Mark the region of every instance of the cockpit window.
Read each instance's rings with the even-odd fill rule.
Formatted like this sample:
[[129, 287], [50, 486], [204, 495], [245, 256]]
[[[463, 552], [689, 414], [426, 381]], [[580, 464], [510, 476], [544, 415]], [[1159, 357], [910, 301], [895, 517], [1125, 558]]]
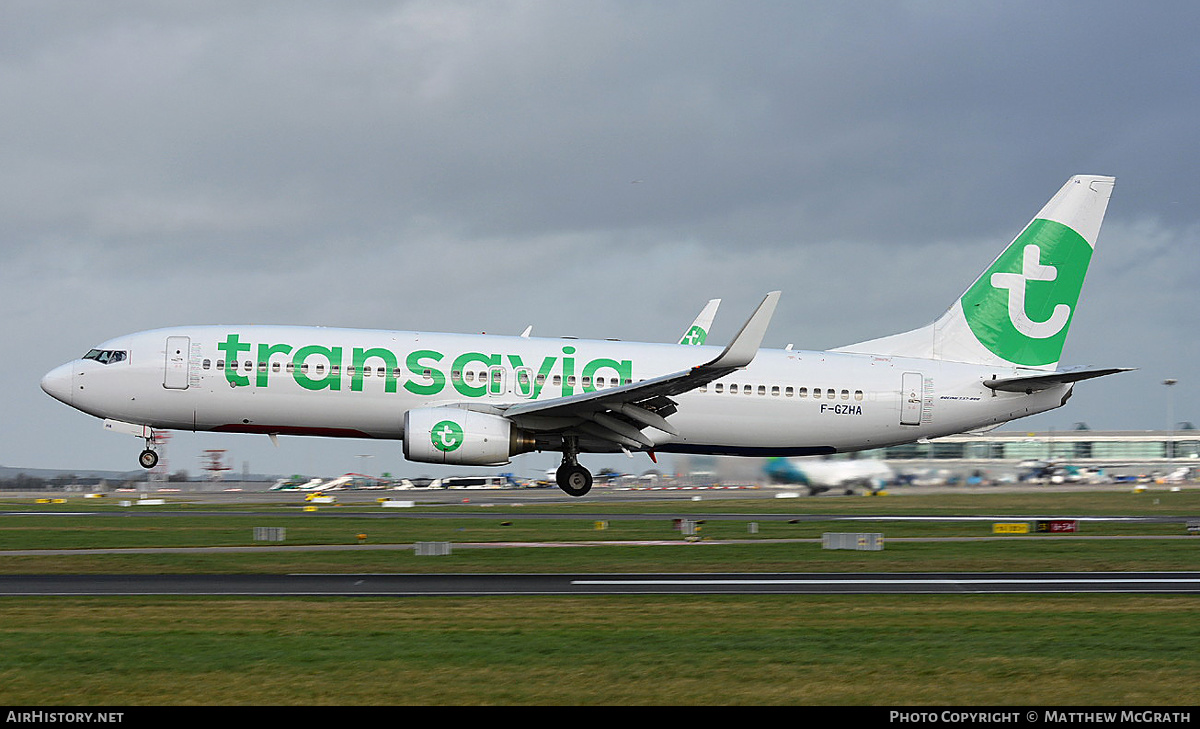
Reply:
[[93, 349], [86, 354], [82, 359], [87, 359], [94, 360], [103, 364], [110, 364], [126, 360], [127, 352], [118, 350], [105, 350]]

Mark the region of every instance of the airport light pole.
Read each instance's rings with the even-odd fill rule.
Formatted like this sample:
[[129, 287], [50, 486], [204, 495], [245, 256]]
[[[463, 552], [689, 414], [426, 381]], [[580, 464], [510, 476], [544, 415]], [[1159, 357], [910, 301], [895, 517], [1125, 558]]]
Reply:
[[1172, 391], [1172, 386], [1177, 383], [1177, 379], [1171, 378], [1163, 380], [1162, 384], [1167, 388], [1167, 439], [1165, 452], [1167, 459], [1169, 469], [1173, 464], [1174, 450], [1174, 421]]
[[367, 459], [373, 458], [373, 455], [369, 454], [358, 454], [357, 458], [361, 459], [360, 464], [360, 473], [363, 475], [367, 475], [366, 465], [367, 463]]

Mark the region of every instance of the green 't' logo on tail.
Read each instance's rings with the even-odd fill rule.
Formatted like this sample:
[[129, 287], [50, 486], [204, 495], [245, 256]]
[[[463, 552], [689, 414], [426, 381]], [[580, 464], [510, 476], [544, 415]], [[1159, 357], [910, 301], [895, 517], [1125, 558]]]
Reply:
[[999, 357], [1019, 365], [1038, 366], [1058, 363], [1093, 250], [1084, 238], [1068, 226], [1050, 220], [1038, 219], [1033, 221], [964, 295], [961, 301], [965, 318], [979, 342]]

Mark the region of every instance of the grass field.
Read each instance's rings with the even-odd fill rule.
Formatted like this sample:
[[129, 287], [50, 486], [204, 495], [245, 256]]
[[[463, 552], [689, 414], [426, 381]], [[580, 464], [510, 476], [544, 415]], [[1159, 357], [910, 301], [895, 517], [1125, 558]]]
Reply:
[[0, 628], [0, 701], [10, 705], [367, 704], [729, 705], [802, 704], [907, 705], [1191, 705], [1200, 671], [1200, 602], [1181, 596], [985, 596], [457, 598], [360, 599], [6, 598]]
[[[1191, 705], [1200, 679], [1200, 601], [1188, 596], [1150, 595], [910, 596], [808, 596], [457, 598], [0, 598], [0, 702], [12, 705], [365, 705], [370, 704], [549, 705]], [[816, 538], [823, 531], [879, 531], [890, 537], [990, 537], [990, 522], [853, 524], [837, 517], [850, 514], [1200, 515], [1198, 496], [1180, 494], [1049, 494], [861, 499], [741, 500], [603, 507], [588, 503], [586, 511], [607, 511], [609, 527], [598, 532], [589, 520], [571, 519], [580, 506], [536, 507], [539, 519], [371, 519], [349, 507], [309, 515], [284, 507], [267, 522], [233, 507], [223, 516], [188, 516], [189, 505], [137, 516], [24, 515], [0, 517], [0, 549], [231, 545], [250, 544], [253, 526], [285, 526], [289, 544], [353, 544], [362, 532], [370, 543], [630, 540], [679, 538], [669, 520], [675, 514], [832, 513], [822, 522], [763, 521], [752, 538], [744, 521], [705, 520], [702, 534], [710, 539], [754, 539], [753, 543], [462, 549], [447, 557], [417, 557], [407, 549], [317, 553], [60, 555], [0, 558], [2, 573], [56, 573], [537, 571], [554, 572], [722, 571], [1147, 570], [1200, 568], [1200, 537], [1179, 539], [1183, 525], [1108, 525], [1085, 521], [1083, 534], [1152, 535], [1148, 540], [999, 539], [960, 541], [889, 541], [884, 552], [830, 552], [813, 543], [771, 540]], [[662, 510], [663, 521], [622, 520], [621, 514]], [[5, 502], [5, 511], [48, 511], [47, 506]]]

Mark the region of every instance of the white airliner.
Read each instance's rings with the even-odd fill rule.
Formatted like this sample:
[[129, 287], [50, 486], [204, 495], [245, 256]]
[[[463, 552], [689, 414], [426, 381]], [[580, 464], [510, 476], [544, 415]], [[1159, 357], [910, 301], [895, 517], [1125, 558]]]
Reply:
[[177, 327], [117, 337], [45, 375], [41, 387], [56, 399], [104, 420], [105, 428], [147, 439], [140, 461], [148, 469], [156, 464], [153, 429], [388, 439], [401, 439], [408, 460], [441, 464], [496, 466], [523, 452], [549, 450], [564, 454], [556, 482], [568, 494], [581, 497], [591, 489], [592, 474], [578, 463], [578, 454], [626, 451], [782, 456], [819, 455], [883, 447], [974, 430], [1063, 406], [1078, 381], [1123, 371], [1119, 369], [1057, 369], [1061, 352], [1114, 183], [1111, 177], [1077, 176], [1071, 179], [940, 319], [920, 329], [823, 352], [759, 349], [780, 295], [770, 292], [726, 348], [534, 337], [246, 325]]
[[763, 472], [772, 483], [805, 486], [811, 496], [832, 489], [861, 485], [877, 491], [896, 478], [896, 473], [884, 462], [876, 459], [830, 460], [807, 458], [793, 459], [771, 458], [764, 467]]

